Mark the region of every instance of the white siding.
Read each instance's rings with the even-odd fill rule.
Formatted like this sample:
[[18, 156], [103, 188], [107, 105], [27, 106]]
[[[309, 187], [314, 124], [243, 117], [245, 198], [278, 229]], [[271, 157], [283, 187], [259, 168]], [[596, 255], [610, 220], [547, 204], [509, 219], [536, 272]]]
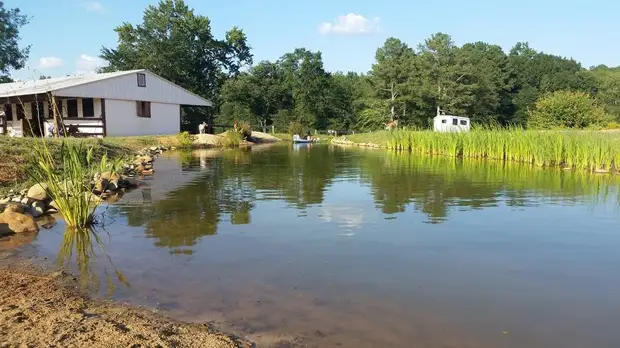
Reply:
[[205, 106], [211, 106], [211, 103], [191, 93], [168, 81], [146, 71], [142, 72], [146, 75], [146, 87], [139, 87], [137, 83], [137, 73], [131, 73], [119, 76], [75, 86], [57, 90], [53, 93], [58, 96], [77, 97], [92, 97], [110, 99], [135, 101], [136, 100], [170, 104]]
[[105, 99], [107, 136], [124, 136], [149, 135], [176, 134], [180, 132], [180, 106], [173, 104], [151, 103], [151, 118], [138, 117], [136, 110], [136, 101]]

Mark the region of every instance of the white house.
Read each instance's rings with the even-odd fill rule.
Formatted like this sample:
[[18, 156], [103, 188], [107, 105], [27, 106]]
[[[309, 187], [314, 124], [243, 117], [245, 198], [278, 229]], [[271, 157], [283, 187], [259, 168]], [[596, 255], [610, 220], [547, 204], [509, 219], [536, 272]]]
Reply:
[[434, 132], [468, 132], [471, 127], [470, 119], [467, 117], [448, 115], [438, 115], [434, 117]]
[[0, 109], [5, 115], [0, 114], [0, 133], [8, 133], [18, 136], [29, 130], [29, 134], [41, 136], [48, 133], [49, 125], [53, 124], [54, 115], [58, 122], [62, 121], [66, 128], [72, 126], [77, 127], [81, 135], [100, 136], [126, 136], [176, 134], [180, 131], [180, 105], [186, 105], [211, 107], [211, 102], [146, 70], [125, 71], [15, 82], [0, 84]]

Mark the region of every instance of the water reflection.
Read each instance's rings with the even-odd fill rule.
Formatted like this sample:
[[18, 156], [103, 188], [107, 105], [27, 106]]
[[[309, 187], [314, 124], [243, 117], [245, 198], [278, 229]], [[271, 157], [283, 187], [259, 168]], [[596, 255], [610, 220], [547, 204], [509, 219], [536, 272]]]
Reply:
[[[221, 223], [250, 224], [256, 201], [277, 199], [285, 201], [304, 215], [308, 207], [323, 204], [326, 191], [336, 181], [347, 180], [369, 186], [378, 209], [387, 217], [410, 210], [426, 215], [428, 223], [443, 223], [454, 210], [475, 210], [504, 204], [516, 208], [541, 204], [540, 196], [566, 204], [577, 202], [587, 198], [593, 201], [609, 199], [609, 195], [618, 195], [614, 187], [616, 179], [610, 176], [595, 176], [577, 172], [534, 169], [521, 165], [413, 156], [406, 154], [307, 145], [290, 147], [280, 146], [263, 149], [259, 147], [224, 151], [202, 150], [180, 154], [180, 164], [184, 171], [200, 173], [193, 179], [168, 192], [164, 198], [150, 204], [121, 206], [130, 226], [145, 226], [147, 236], [156, 239], [156, 246], [170, 248], [172, 253], [191, 254], [193, 246], [203, 237], [216, 234]], [[363, 213], [352, 207], [340, 206], [331, 208], [325, 207], [324, 220], [342, 220], [346, 229], [360, 222]]]
[[[104, 278], [106, 283], [107, 296], [112, 296], [116, 288], [116, 281], [128, 287], [129, 283], [123, 274], [114, 264], [110, 256], [106, 253], [103, 242], [95, 228], [85, 228], [81, 229], [69, 228], [64, 232], [57, 258], [58, 265], [63, 269], [73, 270], [77, 265], [77, 272], [80, 287], [85, 290], [96, 293], [100, 291], [101, 282], [99, 278]], [[115, 278], [111, 274], [106, 264], [96, 263], [104, 256], [113, 270]]]

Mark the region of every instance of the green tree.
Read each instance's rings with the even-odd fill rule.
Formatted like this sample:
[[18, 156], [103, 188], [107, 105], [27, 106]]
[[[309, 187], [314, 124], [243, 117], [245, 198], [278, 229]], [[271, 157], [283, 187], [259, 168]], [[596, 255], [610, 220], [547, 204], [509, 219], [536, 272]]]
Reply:
[[528, 120], [528, 127], [535, 129], [572, 128], [584, 128], [594, 126], [604, 126], [610, 121], [611, 117], [597, 101], [588, 94], [583, 92], [561, 91], [557, 91], [545, 95], [536, 102], [535, 107], [530, 113]]
[[612, 114], [617, 120], [620, 120], [620, 67], [611, 68], [601, 65], [590, 70], [595, 82], [595, 94], [603, 104], [608, 113]]
[[[366, 115], [373, 114], [383, 119], [382, 122], [388, 120], [392, 121], [398, 118], [397, 111], [398, 106], [403, 111], [403, 115], [406, 114], [406, 103], [411, 100], [411, 96], [409, 88], [411, 86], [410, 81], [413, 77], [415, 53], [409, 46], [398, 39], [391, 37], [385, 41], [383, 46], [377, 49], [375, 56], [376, 63], [372, 67], [370, 74], [375, 90], [377, 98], [384, 101], [383, 103], [376, 103], [375, 106], [380, 106], [387, 105], [390, 110], [377, 110], [374, 112], [367, 112]], [[385, 117], [381, 116], [385, 111]]]
[[0, 82], [12, 82], [9, 74], [12, 69], [18, 70], [24, 67], [29, 54], [30, 46], [22, 47], [19, 46], [20, 37], [19, 32], [21, 28], [28, 23], [28, 19], [18, 8], [6, 9], [3, 1], [0, 1]]
[[[226, 79], [237, 75], [244, 66], [253, 63], [246, 36], [243, 31], [235, 27], [228, 31], [223, 39], [216, 39], [212, 33], [209, 17], [195, 14], [182, 0], [161, 0], [157, 6], [149, 5], [144, 12], [142, 24], [135, 26], [129, 23], [124, 23], [115, 29], [119, 43], [116, 48], [102, 48], [101, 57], [109, 63], [103, 71], [112, 71], [145, 68], [189, 90], [213, 101], [219, 106], [219, 92]], [[194, 129], [204, 116], [195, 108], [186, 108], [182, 114], [182, 125], [186, 128]], [[214, 115], [211, 110], [209, 116]]]

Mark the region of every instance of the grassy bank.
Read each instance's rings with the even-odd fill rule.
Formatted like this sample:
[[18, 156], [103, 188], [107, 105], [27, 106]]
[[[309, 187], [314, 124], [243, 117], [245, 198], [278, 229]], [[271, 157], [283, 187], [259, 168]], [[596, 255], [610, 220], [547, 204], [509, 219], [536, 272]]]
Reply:
[[360, 144], [376, 144], [394, 150], [410, 151], [415, 154], [484, 159], [526, 163], [544, 167], [558, 167], [587, 170], [620, 170], [620, 133], [589, 131], [530, 131], [519, 129], [490, 130], [473, 130], [467, 133], [440, 133], [429, 131], [413, 131], [401, 130], [390, 132], [384, 131], [347, 136], [347, 140]]
[[[34, 184], [28, 177], [27, 172], [37, 165], [38, 158], [35, 141], [40, 141], [40, 139], [28, 138], [15, 138], [0, 136], [0, 152], [1, 156], [0, 165], [0, 195], [11, 189], [21, 189]], [[93, 146], [94, 158], [100, 158], [105, 154], [111, 159], [131, 157], [138, 151], [147, 147], [158, 145], [173, 146], [179, 146], [178, 136], [144, 136], [142, 137], [110, 137], [102, 139], [87, 139], [67, 138], [66, 141], [79, 142]], [[56, 157], [60, 157], [60, 139], [47, 139], [51, 155]]]

